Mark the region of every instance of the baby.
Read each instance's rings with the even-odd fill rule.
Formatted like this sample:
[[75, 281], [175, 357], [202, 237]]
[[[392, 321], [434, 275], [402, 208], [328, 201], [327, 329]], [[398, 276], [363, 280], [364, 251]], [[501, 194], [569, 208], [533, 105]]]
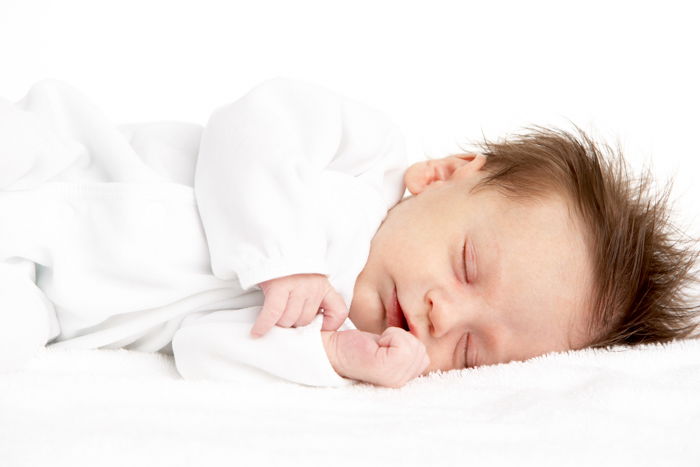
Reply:
[[[686, 303], [684, 293], [698, 278], [690, 273], [698, 254], [682, 245], [667, 220], [667, 192], [653, 200], [648, 192], [652, 180], [648, 171], [637, 186], [627, 175], [621, 154], [609, 159], [581, 129], [579, 135], [537, 127], [501, 143], [483, 142], [481, 154], [459, 154], [410, 166], [403, 180], [412, 194], [392, 208], [373, 239], [369, 258], [356, 283], [349, 315], [359, 331], [322, 332], [329, 358], [339, 375], [397, 388], [420, 374], [522, 360], [553, 351], [666, 341], [691, 335], [700, 309]], [[321, 276], [299, 276], [271, 280], [261, 284], [267, 300], [252, 332], [261, 334], [273, 324], [284, 326], [307, 323], [312, 312], [293, 306], [302, 298], [343, 311], [330, 284]]]
[[663, 341], [691, 336], [698, 307], [684, 301], [697, 253], [683, 244], [667, 221], [666, 196], [652, 197], [649, 173], [638, 183], [627, 176], [623, 159], [598, 146], [581, 131], [575, 134], [538, 127], [500, 142], [484, 141], [475, 150], [407, 166], [402, 134], [382, 113], [316, 85], [295, 80], [273, 78], [257, 86], [236, 102], [217, 108], [205, 126], [173, 122], [114, 126], [80, 93], [63, 82], [41, 81], [16, 105], [0, 100], [0, 351], [0, 371], [20, 368], [43, 345], [67, 348], [122, 348], [171, 354], [182, 377], [240, 381], [269, 375], [308, 385], [333, 386], [363, 382], [397, 388], [421, 374], [526, 359], [552, 351]]

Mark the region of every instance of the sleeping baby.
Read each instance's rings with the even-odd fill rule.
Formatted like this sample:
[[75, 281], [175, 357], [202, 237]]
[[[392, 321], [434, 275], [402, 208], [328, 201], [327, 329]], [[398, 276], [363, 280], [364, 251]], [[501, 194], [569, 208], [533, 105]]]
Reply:
[[238, 100], [215, 109], [205, 126], [175, 121], [114, 125], [78, 90], [59, 80], [40, 80], [19, 102], [0, 102], [0, 372], [21, 369], [42, 347], [147, 351], [170, 354], [183, 378], [237, 381], [280, 379], [313, 386], [339, 386], [364, 382], [396, 388], [426, 373], [523, 360], [554, 351], [662, 341], [692, 336], [698, 308], [683, 294], [692, 281], [696, 251], [676, 235], [667, 215], [666, 196], [653, 196], [648, 172], [640, 181], [628, 177], [623, 158], [583, 133], [536, 127], [507, 139], [480, 143], [468, 151], [408, 165], [402, 133], [383, 113], [317, 85], [299, 80], [274, 78], [256, 86]]

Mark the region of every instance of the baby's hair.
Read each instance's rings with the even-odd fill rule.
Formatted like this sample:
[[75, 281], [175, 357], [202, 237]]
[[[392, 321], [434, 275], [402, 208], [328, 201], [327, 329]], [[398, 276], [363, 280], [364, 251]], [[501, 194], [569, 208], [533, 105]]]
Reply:
[[660, 193], [655, 195], [652, 190], [653, 178], [648, 167], [639, 178], [632, 178], [619, 146], [616, 152], [605, 143], [597, 143], [575, 124], [576, 133], [539, 126], [526, 127], [525, 132], [497, 141], [484, 140], [473, 144], [481, 154], [486, 154], [485, 176], [471, 191], [476, 191], [490, 186], [509, 198], [524, 201], [541, 198], [552, 193], [566, 194], [587, 229], [585, 233], [594, 271], [594, 289], [591, 299], [590, 341], [586, 347], [601, 347], [670, 341], [674, 339], [693, 337], [700, 309], [690, 293], [699, 282], [695, 266], [699, 252], [694, 249], [697, 240], [687, 237], [669, 221], [670, 208], [668, 202], [672, 181], [668, 182]]

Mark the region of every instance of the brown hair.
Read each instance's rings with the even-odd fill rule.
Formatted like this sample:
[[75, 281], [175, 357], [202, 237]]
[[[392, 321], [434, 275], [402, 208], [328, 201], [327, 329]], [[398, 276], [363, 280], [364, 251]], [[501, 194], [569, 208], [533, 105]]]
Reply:
[[576, 133], [539, 126], [526, 127], [524, 132], [499, 141], [484, 140], [473, 144], [487, 157], [484, 167], [486, 174], [473, 190], [491, 186], [506, 196], [523, 200], [540, 198], [552, 192], [567, 194], [587, 229], [586, 238], [593, 259], [594, 277], [594, 291], [592, 295], [589, 347], [605, 347], [615, 345], [660, 342], [692, 336], [700, 310], [697, 303], [692, 305], [689, 290], [699, 282], [694, 266], [698, 253], [693, 247], [697, 240], [683, 235], [669, 220], [668, 198], [673, 181], [668, 182], [659, 195], [651, 191], [653, 178], [648, 167], [638, 179], [631, 177], [619, 146], [615, 152], [606, 143], [598, 144], [575, 124]]

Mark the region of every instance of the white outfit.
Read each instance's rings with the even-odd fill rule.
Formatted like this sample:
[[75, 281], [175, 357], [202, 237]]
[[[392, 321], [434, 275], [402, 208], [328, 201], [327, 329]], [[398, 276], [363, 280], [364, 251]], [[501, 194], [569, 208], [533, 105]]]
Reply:
[[[403, 174], [407, 164], [402, 133], [382, 113], [312, 83], [276, 77], [257, 86], [239, 100], [215, 109], [205, 126], [174, 122], [114, 126], [82, 93], [60, 80], [41, 80], [16, 104], [0, 99], [0, 369], [18, 368], [43, 345], [77, 348], [115, 348], [172, 353], [178, 370], [185, 378], [240, 380], [273, 376], [308, 385], [334, 386], [352, 383], [336, 374], [329, 362], [320, 336], [321, 314], [308, 327], [274, 329], [258, 340], [248, 335], [265, 299], [258, 282], [297, 273], [324, 273], [349, 307], [355, 281], [368, 258], [370, 241], [387, 213], [404, 195]], [[340, 329], [355, 328], [348, 319]]]

